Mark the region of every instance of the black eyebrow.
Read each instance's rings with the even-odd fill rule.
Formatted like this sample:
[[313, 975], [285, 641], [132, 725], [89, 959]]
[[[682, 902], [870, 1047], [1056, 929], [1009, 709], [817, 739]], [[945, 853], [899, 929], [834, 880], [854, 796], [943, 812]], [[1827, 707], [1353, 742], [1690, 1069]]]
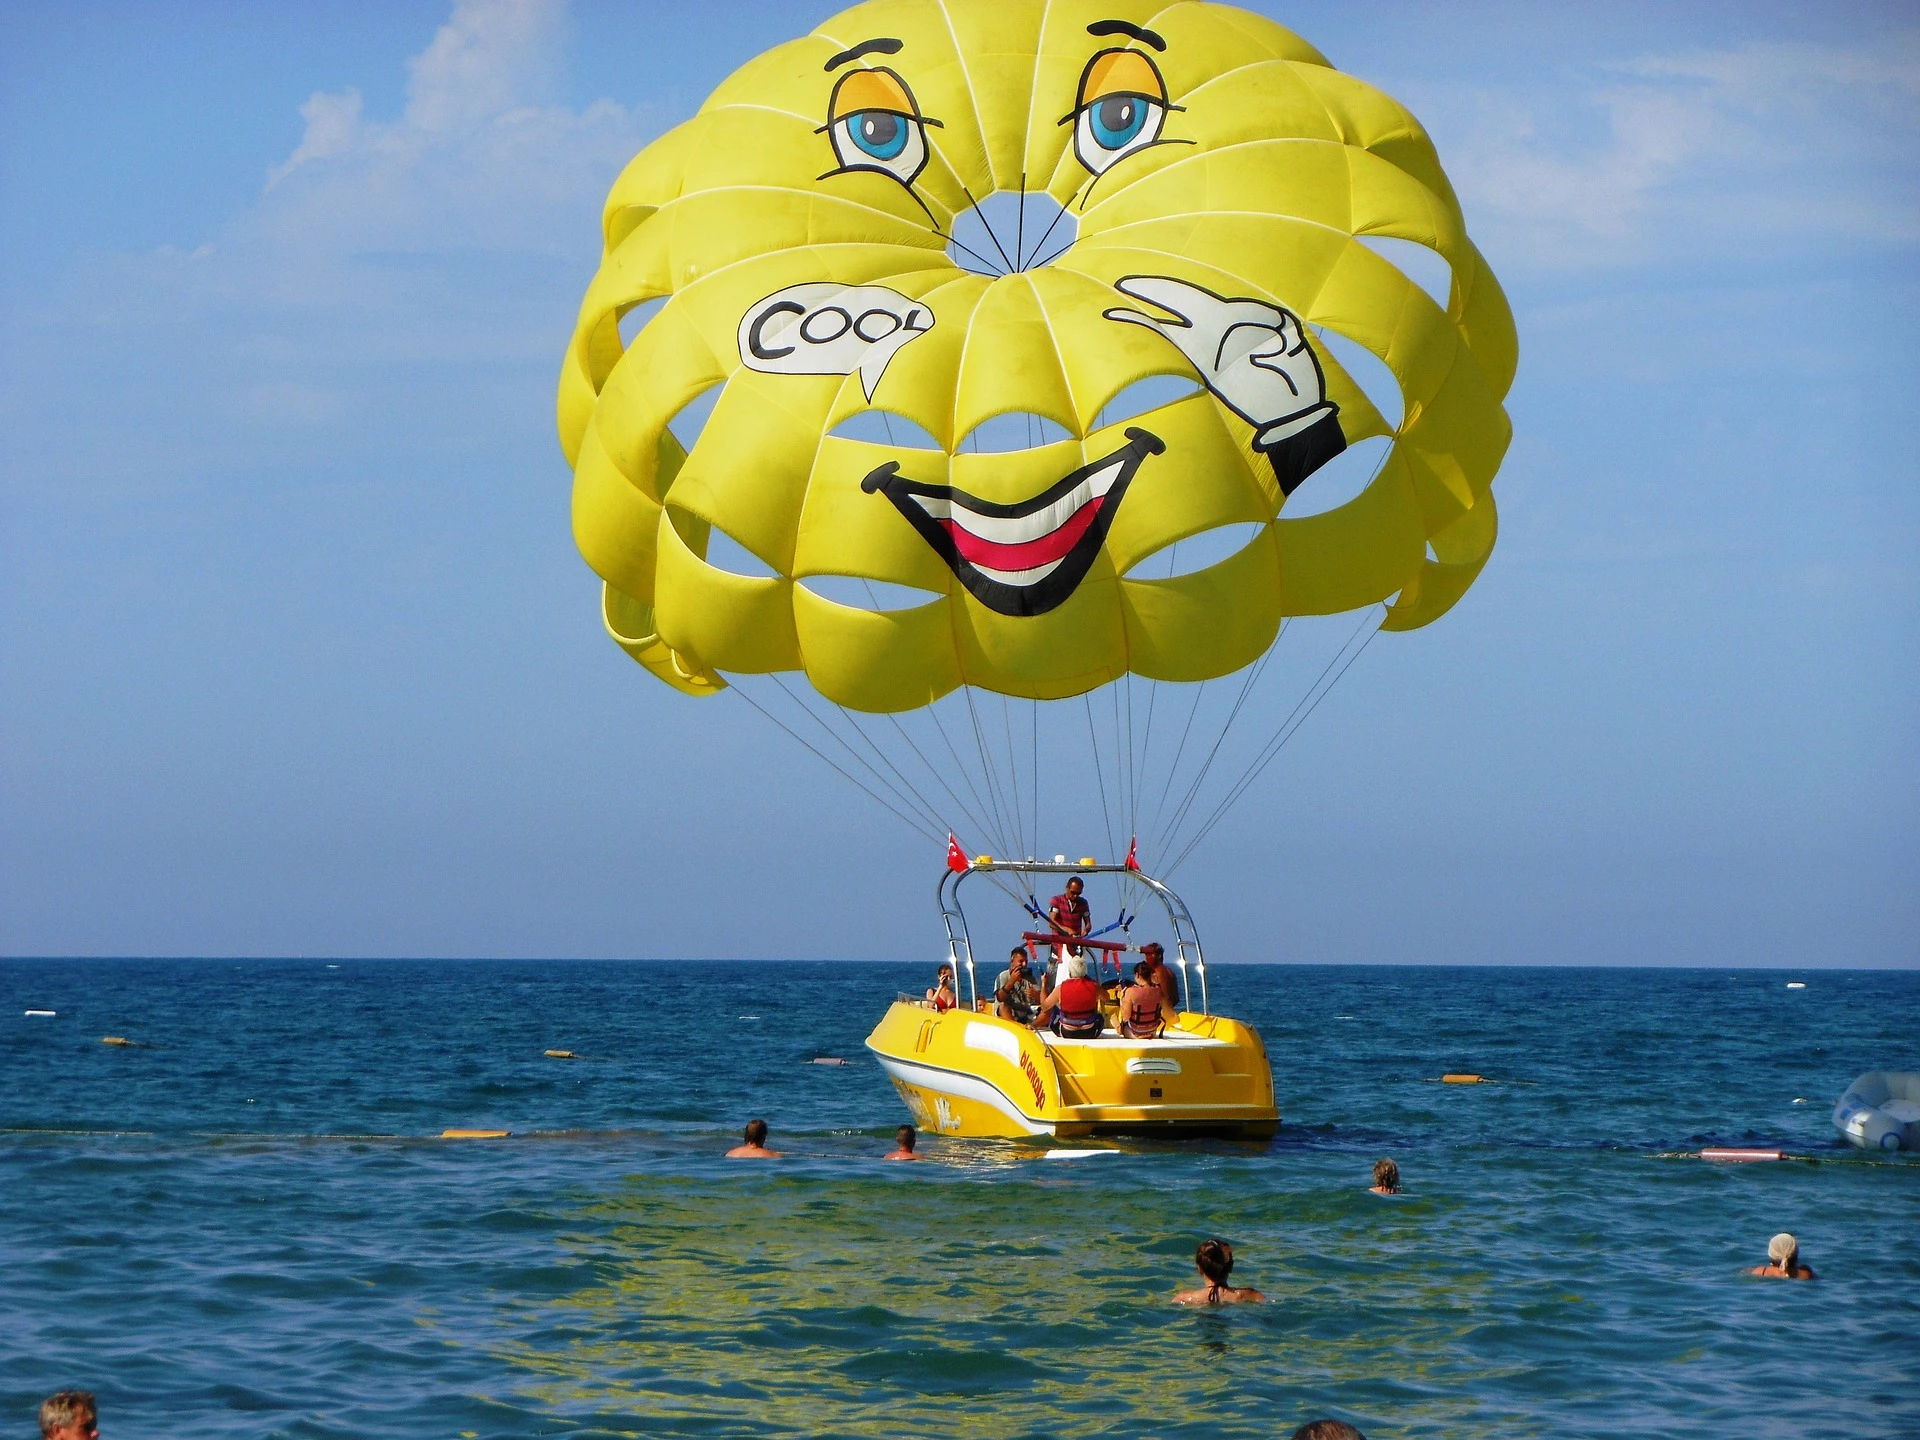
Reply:
[[897, 54], [903, 47], [903, 42], [895, 38], [875, 38], [860, 43], [836, 55], [825, 63], [824, 70], [829, 73], [841, 65], [859, 60], [867, 55], [876, 53], [888, 55]]
[[1156, 32], [1121, 19], [1108, 19], [1091, 23], [1086, 28], [1089, 34], [1096, 37], [1104, 37], [1117, 34], [1124, 35], [1147, 45], [1157, 51], [1163, 52], [1167, 49], [1166, 41]]

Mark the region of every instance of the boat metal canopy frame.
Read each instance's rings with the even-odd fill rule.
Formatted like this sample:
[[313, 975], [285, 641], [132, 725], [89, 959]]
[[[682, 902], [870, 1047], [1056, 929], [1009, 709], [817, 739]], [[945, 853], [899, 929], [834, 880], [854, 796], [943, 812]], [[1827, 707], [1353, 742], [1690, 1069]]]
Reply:
[[[1086, 876], [1108, 874], [1139, 884], [1158, 898], [1164, 908], [1172, 934], [1169, 958], [1178, 967], [1182, 982], [1182, 992], [1191, 1003], [1197, 982], [1200, 1014], [1210, 1014], [1204, 956], [1193, 920], [1185, 902], [1168, 885], [1133, 867], [1115, 864], [1071, 864], [1062, 862], [979, 860], [960, 871], [944, 869], [938, 888], [938, 900], [947, 935], [950, 961], [966, 976], [969, 1009], [977, 1009], [978, 999], [971, 939], [958, 891], [969, 878], [979, 874]], [[1138, 946], [1126, 945], [1127, 950], [1139, 950]]]

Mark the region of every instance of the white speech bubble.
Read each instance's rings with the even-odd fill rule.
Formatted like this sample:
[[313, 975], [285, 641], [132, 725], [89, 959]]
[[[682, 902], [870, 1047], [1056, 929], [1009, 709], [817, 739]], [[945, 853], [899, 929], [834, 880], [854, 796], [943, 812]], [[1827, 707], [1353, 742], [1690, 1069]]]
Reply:
[[827, 282], [809, 282], [788, 287], [757, 302], [742, 319], [737, 337], [742, 363], [765, 374], [860, 375], [866, 397], [869, 401], [893, 356], [906, 343], [933, 328], [934, 314], [928, 306], [884, 286], [850, 286]]

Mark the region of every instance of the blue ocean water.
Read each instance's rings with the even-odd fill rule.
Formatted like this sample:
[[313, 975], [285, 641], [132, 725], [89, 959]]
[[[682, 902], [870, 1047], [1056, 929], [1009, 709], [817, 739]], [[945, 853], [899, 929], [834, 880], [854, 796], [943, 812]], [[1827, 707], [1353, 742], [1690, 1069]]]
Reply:
[[[1838, 1144], [1831, 1101], [1858, 1071], [1920, 1068], [1920, 973], [1215, 966], [1214, 1008], [1253, 1020], [1269, 1041], [1285, 1123], [1272, 1144], [1114, 1144], [1114, 1154], [1048, 1163], [1037, 1145], [926, 1140], [927, 1165], [878, 1163], [905, 1111], [860, 1042], [896, 989], [927, 984], [926, 966], [824, 964], [9, 960], [0, 970], [0, 1429], [28, 1434], [39, 1398], [69, 1384], [99, 1392], [106, 1436], [1274, 1436], [1320, 1414], [1347, 1418], [1371, 1437], [1920, 1435], [1920, 1158], [1879, 1160]], [[1271, 1305], [1198, 1313], [1169, 1306], [1200, 1238], [1225, 1235]], [[1777, 1229], [1796, 1231], [1819, 1281], [1794, 1285], [1745, 1277]], [[1779, 1144], [1810, 1161], [1725, 1167], [1671, 1156], [1709, 1144]], [[750, 1115], [765, 1115], [787, 1160], [755, 1166], [718, 1158]], [[1407, 1193], [1389, 1201], [1366, 1193], [1371, 1161], [1398, 1158]], [[507, 1140], [440, 1141], [445, 1127], [507, 1128]], [[1499, 1083], [1443, 1087], [1445, 1071], [1478, 1071]]]

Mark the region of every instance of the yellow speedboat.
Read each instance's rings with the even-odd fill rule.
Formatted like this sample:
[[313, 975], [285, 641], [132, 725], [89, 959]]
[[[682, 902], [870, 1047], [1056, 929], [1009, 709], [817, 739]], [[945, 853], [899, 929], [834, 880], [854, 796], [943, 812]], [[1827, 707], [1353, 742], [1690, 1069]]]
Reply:
[[[1204, 957], [1187, 907], [1167, 886], [1129, 866], [996, 861], [983, 857], [962, 869], [945, 872], [938, 892], [957, 984], [965, 983], [957, 1007], [943, 1012], [903, 994], [888, 1010], [866, 1041], [922, 1129], [965, 1137], [1080, 1137], [1098, 1135], [1272, 1137], [1279, 1125], [1270, 1067], [1261, 1037], [1249, 1024], [1210, 1013]], [[1165, 908], [1171, 935], [1166, 954], [1181, 976], [1181, 997], [1190, 1006], [1155, 1039], [1120, 1036], [1112, 999], [1103, 1003], [1109, 1028], [1096, 1038], [1063, 1037], [996, 1016], [989, 991], [977, 989], [972, 944], [958, 897], [962, 884], [981, 873], [1015, 881], [1033, 906], [1029, 876], [1114, 874], [1154, 895]], [[1090, 937], [1079, 948], [1118, 957], [1132, 945]]]

